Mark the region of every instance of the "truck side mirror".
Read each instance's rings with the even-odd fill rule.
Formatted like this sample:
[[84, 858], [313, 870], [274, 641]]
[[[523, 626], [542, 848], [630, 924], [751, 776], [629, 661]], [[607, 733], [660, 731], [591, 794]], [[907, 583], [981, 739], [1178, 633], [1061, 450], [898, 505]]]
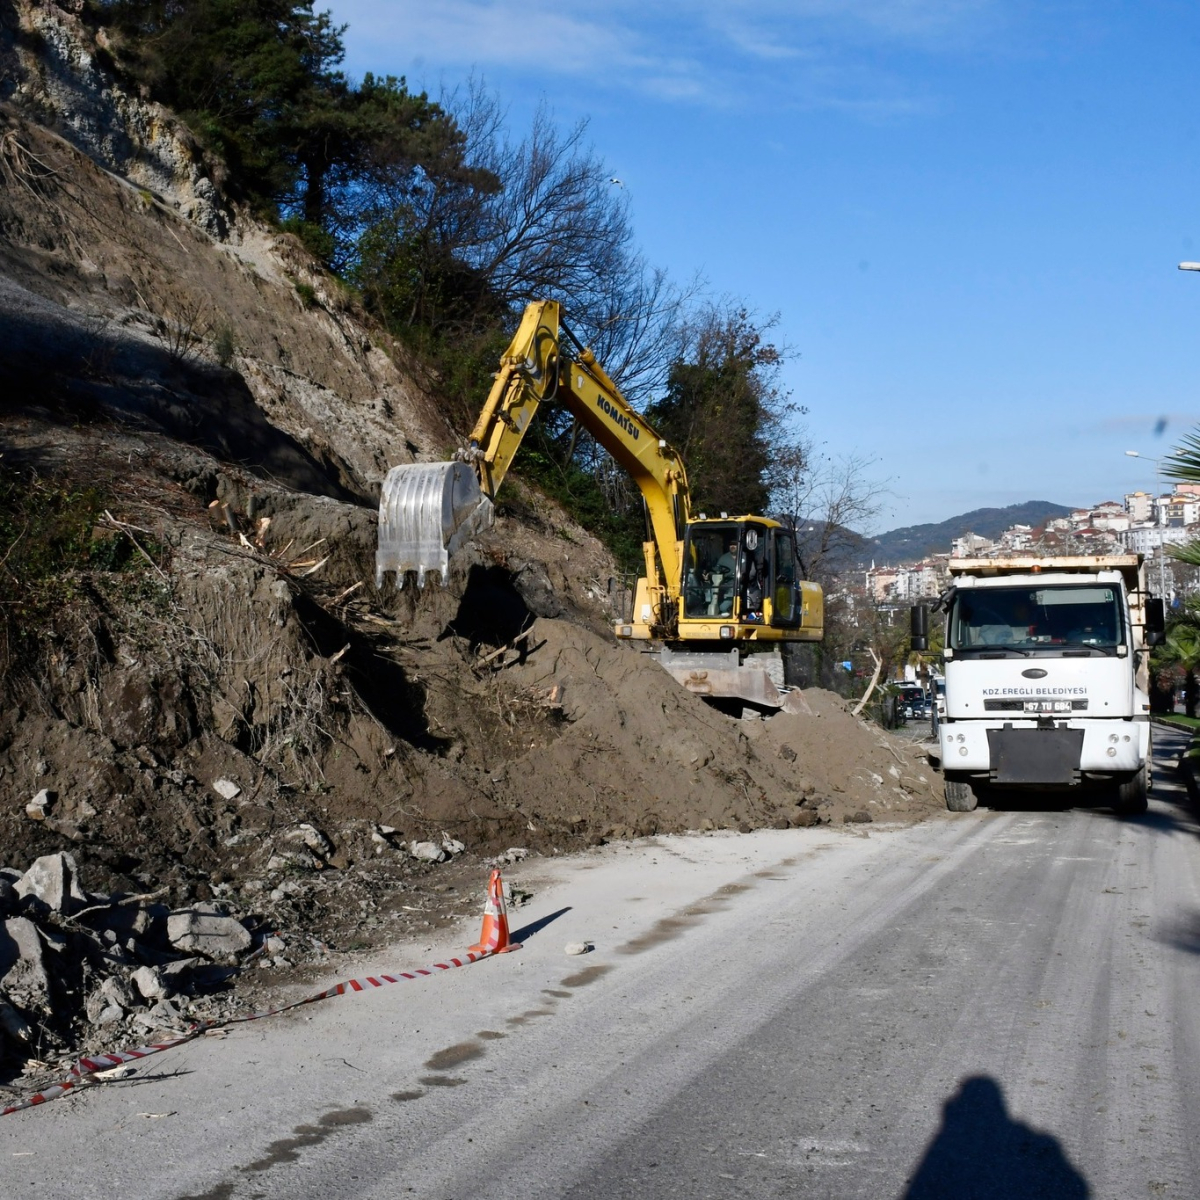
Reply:
[[1161, 644], [1165, 636], [1165, 607], [1164, 600], [1160, 597], [1147, 599], [1146, 610], [1146, 623], [1145, 628], [1147, 645], [1154, 646]]
[[923, 605], [914, 605], [910, 611], [910, 646], [913, 651], [924, 651], [928, 649], [928, 609]]

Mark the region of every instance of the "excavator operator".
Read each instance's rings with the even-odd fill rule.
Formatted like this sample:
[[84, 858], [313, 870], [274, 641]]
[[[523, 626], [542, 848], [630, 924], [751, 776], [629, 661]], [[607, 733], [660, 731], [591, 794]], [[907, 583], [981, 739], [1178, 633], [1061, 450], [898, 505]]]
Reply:
[[717, 586], [717, 612], [721, 615], [728, 615], [732, 613], [736, 582], [738, 543], [736, 537], [730, 539], [726, 552], [719, 557], [714, 569], [714, 574], [720, 576]]

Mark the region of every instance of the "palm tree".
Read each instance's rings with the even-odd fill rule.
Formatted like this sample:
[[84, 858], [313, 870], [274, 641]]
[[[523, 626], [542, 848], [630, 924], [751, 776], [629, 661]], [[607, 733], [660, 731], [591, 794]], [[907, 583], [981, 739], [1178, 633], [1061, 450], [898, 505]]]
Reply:
[[[1173, 453], [1161, 460], [1161, 472], [1164, 477], [1173, 481], [1200, 484], [1200, 429], [1184, 436], [1180, 444]], [[1200, 539], [1195, 539], [1187, 543], [1168, 547], [1168, 553], [1178, 560], [1193, 566], [1200, 566]]]
[[1185, 686], [1184, 691], [1187, 717], [1195, 717], [1197, 702], [1197, 670], [1200, 666], [1200, 598], [1192, 597], [1187, 600], [1181, 608], [1173, 613], [1168, 622], [1165, 640], [1154, 652], [1154, 662], [1158, 668], [1176, 666], [1185, 672]]

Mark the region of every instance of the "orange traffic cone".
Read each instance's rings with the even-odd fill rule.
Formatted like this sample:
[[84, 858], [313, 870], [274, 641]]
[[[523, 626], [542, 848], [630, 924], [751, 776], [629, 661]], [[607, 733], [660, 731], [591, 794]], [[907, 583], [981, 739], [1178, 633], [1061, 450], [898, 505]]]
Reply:
[[470, 947], [471, 952], [484, 953], [502, 953], [519, 949], [521, 944], [510, 942], [507, 917], [500, 869], [494, 869], [490, 877], [481, 934], [479, 943]]

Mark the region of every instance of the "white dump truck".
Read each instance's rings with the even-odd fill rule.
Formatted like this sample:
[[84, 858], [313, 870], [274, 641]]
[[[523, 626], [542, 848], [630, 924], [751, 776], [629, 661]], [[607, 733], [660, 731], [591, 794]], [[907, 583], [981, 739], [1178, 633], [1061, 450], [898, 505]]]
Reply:
[[[1146, 811], [1151, 759], [1147, 660], [1149, 647], [1161, 640], [1164, 621], [1163, 600], [1149, 598], [1142, 555], [950, 559], [950, 586], [935, 607], [945, 618], [945, 693], [938, 730], [947, 808], [957, 812], [972, 811], [987, 789], [1029, 789], [1087, 796], [1129, 815]], [[912, 620], [913, 649], [928, 648], [928, 609], [916, 607]]]

